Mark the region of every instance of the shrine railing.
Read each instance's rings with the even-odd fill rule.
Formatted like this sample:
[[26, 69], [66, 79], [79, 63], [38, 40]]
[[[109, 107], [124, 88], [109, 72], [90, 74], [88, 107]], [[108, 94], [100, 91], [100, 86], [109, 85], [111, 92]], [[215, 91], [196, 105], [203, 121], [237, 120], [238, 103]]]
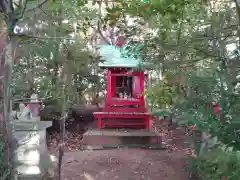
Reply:
[[133, 99], [135, 98], [128, 99], [116, 98], [113, 98], [109, 99], [106, 103], [107, 106], [118, 105], [124, 105], [122, 106], [127, 105], [140, 105], [138, 106], [144, 105], [144, 101], [143, 101], [140, 99]]

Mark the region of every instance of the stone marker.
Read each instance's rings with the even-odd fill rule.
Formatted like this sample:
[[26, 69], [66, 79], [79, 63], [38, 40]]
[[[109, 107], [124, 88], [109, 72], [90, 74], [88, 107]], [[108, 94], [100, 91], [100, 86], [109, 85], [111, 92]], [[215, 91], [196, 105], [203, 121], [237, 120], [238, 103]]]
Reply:
[[29, 178], [40, 179], [47, 173], [48, 169], [53, 168], [51, 161], [50, 155], [47, 148], [46, 135], [46, 128], [51, 126], [52, 122], [32, 121], [27, 120], [27, 121], [20, 120], [14, 122], [14, 127], [15, 132], [13, 133], [14, 137], [17, 141], [17, 147], [15, 151], [15, 159], [17, 174], [18, 177], [24, 179], [24, 180]]
[[20, 104], [19, 107], [20, 111], [17, 116], [18, 116], [18, 120], [13, 121], [14, 130], [13, 135], [17, 145], [16, 146], [14, 159], [16, 172], [16, 176], [18, 180], [26, 180], [31, 179], [38, 180], [42, 180], [43, 178], [53, 167], [50, 156], [47, 146], [46, 137], [46, 128], [52, 126], [52, 122], [48, 121], [40, 121], [39, 112], [39, 104], [37, 100], [37, 95], [31, 95], [31, 101], [26, 107], [24, 104]]

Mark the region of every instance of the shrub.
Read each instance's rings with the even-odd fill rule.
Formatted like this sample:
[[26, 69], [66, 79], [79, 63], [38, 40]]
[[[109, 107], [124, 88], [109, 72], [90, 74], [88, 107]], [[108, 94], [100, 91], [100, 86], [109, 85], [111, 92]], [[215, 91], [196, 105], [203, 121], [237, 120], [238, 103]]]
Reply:
[[8, 171], [6, 161], [4, 155], [4, 140], [2, 135], [0, 135], [0, 179], [3, 180], [7, 180], [8, 176], [7, 177]]
[[216, 149], [206, 154], [202, 157], [196, 161], [196, 169], [200, 178], [203, 180], [238, 180], [240, 176], [240, 163], [239, 152], [230, 152], [224, 151], [220, 149]]

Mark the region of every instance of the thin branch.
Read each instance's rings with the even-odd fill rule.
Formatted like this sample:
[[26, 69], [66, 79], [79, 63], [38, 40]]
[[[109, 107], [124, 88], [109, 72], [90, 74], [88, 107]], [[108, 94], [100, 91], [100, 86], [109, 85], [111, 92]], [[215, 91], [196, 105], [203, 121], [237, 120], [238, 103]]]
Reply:
[[185, 65], [187, 63], [191, 63], [189, 64], [193, 63], [200, 62], [198, 61], [204, 60], [210, 57], [206, 56], [201, 58], [196, 59], [186, 60], [180, 61], [182, 60], [178, 61], [180, 60], [174, 61], [169, 61], [166, 63], [162, 62], [165, 64], [173, 64], [180, 63], [176, 65]]
[[[101, 27], [99, 20], [97, 23], [97, 27], [96, 29], [93, 25], [89, 24], [91, 28], [93, 28], [96, 33], [100, 33], [99, 34], [107, 44], [111, 45], [111, 44], [103, 34], [101, 30], [101, 29], [100, 25]], [[93, 40], [93, 39], [95, 36], [95, 34], [94, 34], [91, 39], [92, 42]]]
[[21, 12], [21, 14], [19, 18], [18, 19], [24, 18], [23, 17], [24, 13], [25, 13], [28, 1], [29, 0], [25, 0], [24, 6]]
[[78, 40], [75, 38], [61, 37], [57, 37], [51, 36], [53, 37], [47, 36], [33, 36], [25, 34], [16, 34], [13, 36], [18, 36], [19, 38], [23, 37], [21, 38], [26, 38], [27, 41], [28, 37], [30, 39], [59, 39], [72, 40], [76, 40], [74, 41]]
[[[31, 98], [21, 98], [19, 99], [11, 99], [14, 103], [21, 102], [25, 100], [31, 100]], [[44, 100], [52, 98], [52, 96], [47, 96], [49, 97], [39, 98], [37, 99], [39, 100]], [[29, 102], [31, 101], [26, 101]]]
[[29, 11], [33, 11], [40, 8], [46, 3], [50, 0], [44, 0], [44, 1], [40, 3], [36, 6], [33, 8], [26, 10]]
[[98, 2], [99, 8], [98, 17], [99, 15], [97, 23], [97, 31], [106, 43], [110, 45], [112, 43], [110, 42], [109, 42], [105, 36], [103, 34], [101, 30], [101, 24], [102, 20], [101, 17], [102, 13], [101, 8], [101, 2]]
[[100, 19], [97, 24], [97, 31], [107, 44], [111, 45], [111, 44], [103, 34], [100, 27]]
[[227, 27], [222, 28], [225, 30], [227, 29], [231, 29], [236, 28], [237, 29], [239, 25], [237, 24], [233, 24]]
[[[48, 14], [40, 7], [39, 9], [48, 17]], [[53, 22], [52, 24], [54, 24]]]

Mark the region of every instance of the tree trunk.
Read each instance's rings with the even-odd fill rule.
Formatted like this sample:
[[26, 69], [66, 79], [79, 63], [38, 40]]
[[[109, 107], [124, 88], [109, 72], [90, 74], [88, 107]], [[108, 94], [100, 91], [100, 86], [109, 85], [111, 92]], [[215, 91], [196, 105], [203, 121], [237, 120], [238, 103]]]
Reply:
[[12, 94], [11, 90], [12, 76], [13, 56], [13, 47], [14, 41], [12, 37], [9, 37], [9, 39], [6, 46], [5, 60], [4, 69], [4, 81], [3, 85], [4, 89], [4, 118], [5, 134], [4, 132], [5, 145], [7, 145], [7, 152], [8, 162], [10, 169], [10, 178], [13, 179], [14, 173], [13, 174], [14, 165], [13, 161], [14, 155], [14, 146], [16, 145], [13, 140], [13, 129], [11, 115], [12, 110], [11, 107], [11, 102]]
[[[4, 54], [5, 49], [6, 33], [4, 30], [5, 24], [5, 22], [4, 21], [0, 19], [0, 29], [3, 31], [0, 31], [0, 77], [4, 76], [3, 75], [5, 59], [5, 52]], [[3, 78], [0, 78], [0, 99], [3, 99]]]

